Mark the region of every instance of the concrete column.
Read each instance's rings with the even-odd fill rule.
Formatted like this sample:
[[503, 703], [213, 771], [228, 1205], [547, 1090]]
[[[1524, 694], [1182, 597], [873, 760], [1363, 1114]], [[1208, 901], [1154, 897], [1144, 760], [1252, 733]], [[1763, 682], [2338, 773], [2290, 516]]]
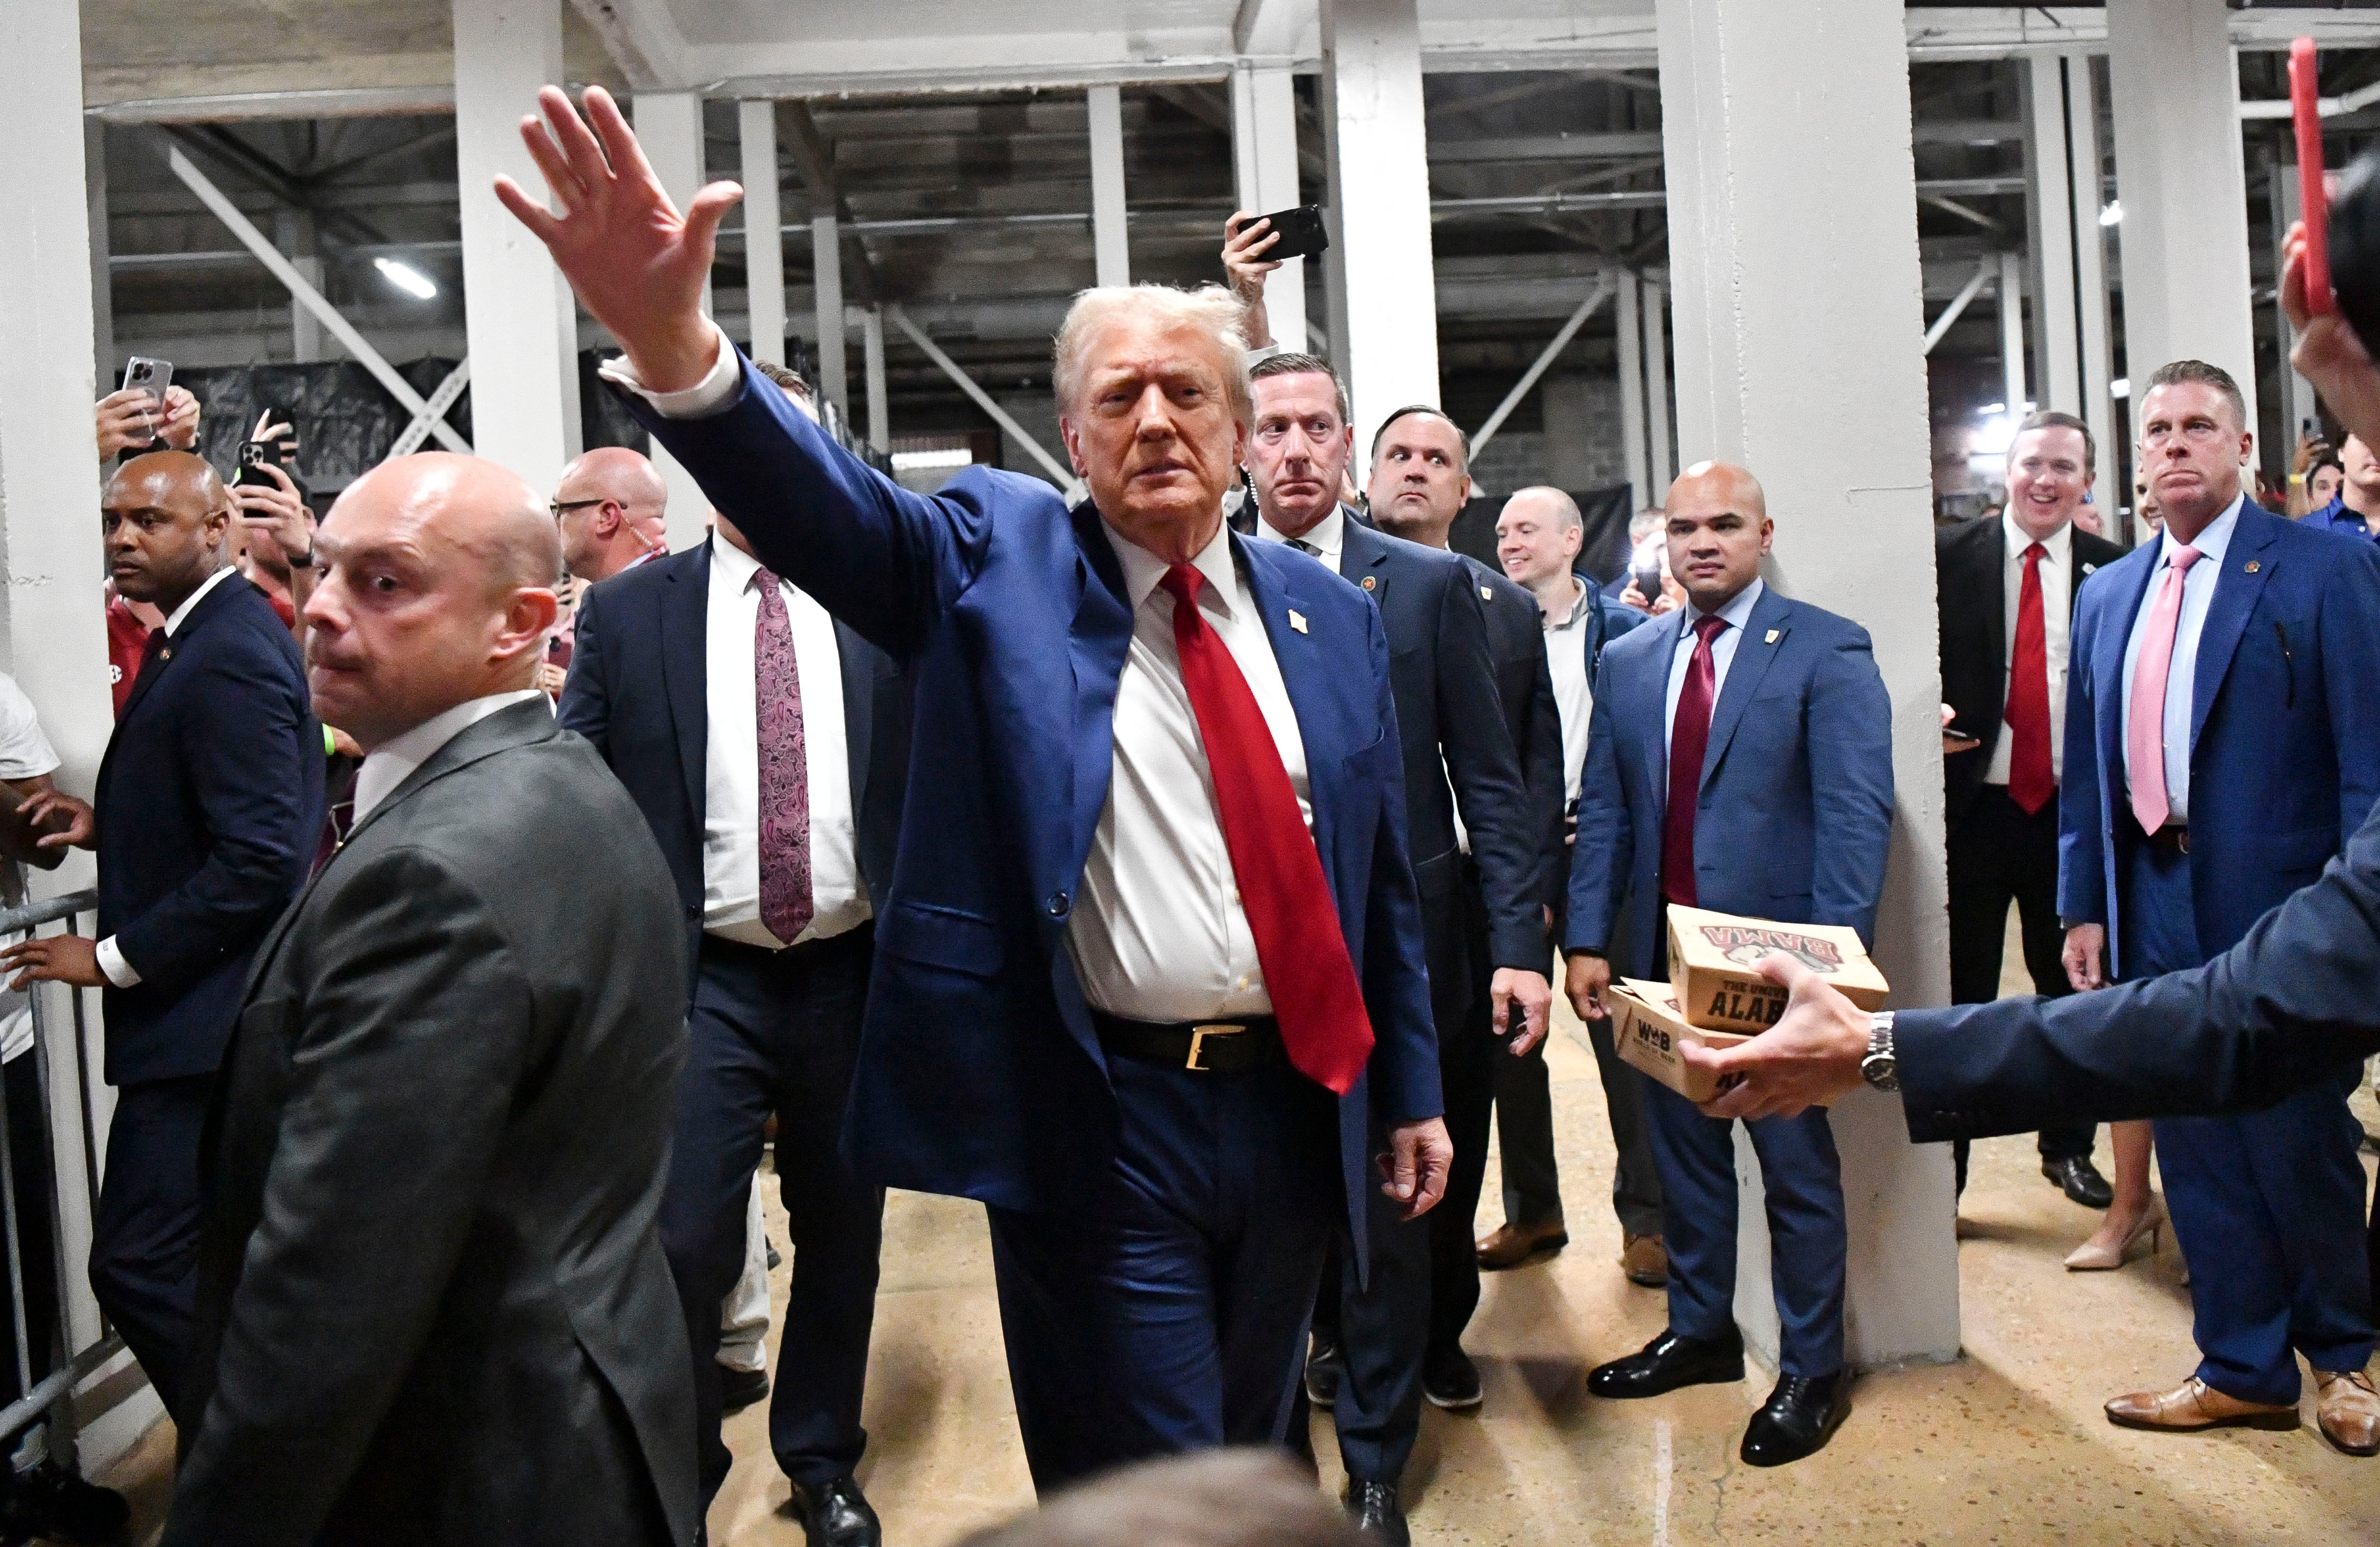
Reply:
[[[1254, 214], [1269, 214], [1298, 205], [1301, 201], [1293, 72], [1286, 67], [1258, 67], [1244, 58], [1237, 63], [1231, 79], [1236, 200], [1238, 207]], [[1290, 259], [1266, 279], [1265, 304], [1272, 338], [1284, 351], [1302, 352], [1307, 348], [1304, 258]]]
[[2121, 202], [2126, 358], [2131, 381], [2142, 383], [2161, 364], [2186, 357], [2206, 360], [2232, 373], [2247, 398], [2249, 428], [2258, 423], [2242, 139], [2238, 119], [2238, 77], [2225, 0], [2108, 0], [2107, 25], [2119, 195]]
[[1114, 85], [1092, 86], [1087, 92], [1088, 138], [1096, 260], [1096, 284], [1104, 286], [1131, 284], [1120, 89]]
[[871, 307], [863, 313], [862, 327], [868, 443], [880, 453], [890, 453], [889, 398], [884, 348], [883, 323], [880, 308]]
[[113, 316], [105, 126], [100, 119], [86, 119], [83, 130], [84, 170], [90, 252], [90, 295], [92, 312], [95, 381], [101, 394], [106, 393], [120, 378], [116, 357]]
[[2034, 278], [2033, 328], [2035, 400], [2043, 408], [2079, 413], [2082, 396], [2073, 246], [2079, 219], [2090, 222], [2095, 238], [2095, 203], [2078, 211], [2073, 196], [2066, 113], [2065, 59], [2056, 54], [2036, 54], [2024, 61], [2023, 96], [2028, 196], [2028, 252]]
[[[2110, 309], [2106, 270], [2106, 229], [2098, 220], [2105, 195], [2093, 65], [2090, 55], [2076, 51], [2066, 55], [2065, 82], [2070, 159], [2069, 171], [2075, 209], [2075, 291], [2082, 366], [2082, 413], [2097, 448], [2099, 498], [2110, 512], [2130, 509], [2129, 450], [2119, 442], [2114, 410]], [[2123, 534], [2111, 531], [2110, 536], [2123, 541]]]
[[1343, 317], [1332, 317], [1332, 342], [1351, 390], [1359, 458], [1386, 415], [1409, 403], [1438, 404], [1439, 392], [1432, 236], [1419, 35], [1415, 0], [1320, 0], [1322, 74], [1334, 264], [1343, 277]]
[[747, 101], [738, 103], [746, 264], [749, 354], [757, 360], [784, 365], [786, 308], [782, 238], [782, 222], [774, 102]]
[[[632, 103], [634, 126], [648, 160], [673, 202], [682, 211], [708, 179], [702, 97], [691, 91], [637, 92]], [[710, 504], [691, 475], [655, 441], [649, 451], [668, 489], [664, 531], [671, 550], [683, 550], [704, 539]], [[701, 303], [706, 313], [711, 309], [711, 291], [706, 281]]]
[[[1855, 619], [1869, 629], [1892, 698], [1897, 805], [1875, 954], [1903, 1005], [1939, 1005], [1949, 998], [1939, 700], [1920, 260], [1916, 238], [1904, 15], [1898, 0], [1657, 0], [1676, 336], [1680, 455], [1689, 464], [1715, 456], [1747, 465], [1763, 480], [1778, 532], [1770, 580], [1785, 592]], [[1862, 1091], [1831, 1110], [1850, 1214], [1848, 1357], [1855, 1366], [1954, 1357], [1960, 1346], [1951, 1168], [1946, 1146], [1912, 1147], [1897, 1100]], [[1737, 1315], [1755, 1348], [1773, 1360], [1777, 1336], [1756, 1161], [1738, 1131], [1742, 1198]], [[1840, 261], [1779, 263], [1778, 254], [1824, 251]]]
[[1650, 480], [1646, 449], [1645, 406], [1640, 315], [1640, 280], [1633, 271], [1621, 270], [1616, 284], [1615, 335], [1624, 471], [1631, 489], [1632, 513], [1661, 499], [1666, 489], [1654, 488]]
[[1666, 284], [1647, 280], [1641, 286], [1644, 370], [1645, 374], [1645, 398], [1648, 451], [1647, 473], [1651, 496], [1647, 504], [1664, 500], [1669, 487], [1675, 477], [1671, 423], [1672, 397], [1669, 373], [1669, 351], [1665, 316]]
[[551, 489], [562, 468], [581, 449], [576, 301], [542, 244], [499, 204], [492, 189], [495, 175], [506, 172], [532, 194], [544, 195], [545, 182], [519, 139], [521, 115], [534, 111], [538, 88], [564, 79], [560, 0], [454, 0], [457, 163], [468, 352], [472, 365], [472, 444], [479, 454], [506, 465], [540, 491]]
[[825, 399], [848, 415], [847, 336], [840, 258], [839, 221], [832, 212], [815, 216], [811, 223], [813, 268], [813, 289], [818, 339], [819, 389]]
[[2025, 330], [2022, 278], [2022, 258], [2014, 252], [2001, 252], [1996, 294], [2001, 328], [2001, 356], [2006, 409], [2012, 417], [2021, 417], [2031, 394], [2028, 390], [2024, 336]]

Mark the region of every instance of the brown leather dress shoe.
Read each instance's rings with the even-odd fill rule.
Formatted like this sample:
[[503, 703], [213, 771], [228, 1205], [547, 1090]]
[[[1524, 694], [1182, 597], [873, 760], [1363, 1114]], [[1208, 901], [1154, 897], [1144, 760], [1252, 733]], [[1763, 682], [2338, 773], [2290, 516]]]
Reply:
[[2105, 1408], [2111, 1422], [2123, 1427], [2165, 1432], [2192, 1432], [2223, 1427], [2243, 1427], [2274, 1431], [2294, 1430], [2300, 1421], [2298, 1407], [2250, 1403], [2228, 1396], [2193, 1376], [2170, 1391], [2133, 1393], [2109, 1399]]
[[2315, 1371], [2318, 1392], [2318, 1424], [2325, 1436], [2342, 1453], [2359, 1456], [2380, 1455], [2380, 1394], [2366, 1372], [2334, 1372]]
[[1475, 1242], [1477, 1264], [1484, 1271], [1506, 1271], [1557, 1254], [1568, 1242], [1565, 1226], [1558, 1219], [1538, 1227], [1517, 1227], [1508, 1222]]
[[1668, 1262], [1663, 1237], [1658, 1234], [1625, 1236], [1620, 1262], [1630, 1283], [1642, 1287], [1657, 1288], [1665, 1287], [1668, 1281]]

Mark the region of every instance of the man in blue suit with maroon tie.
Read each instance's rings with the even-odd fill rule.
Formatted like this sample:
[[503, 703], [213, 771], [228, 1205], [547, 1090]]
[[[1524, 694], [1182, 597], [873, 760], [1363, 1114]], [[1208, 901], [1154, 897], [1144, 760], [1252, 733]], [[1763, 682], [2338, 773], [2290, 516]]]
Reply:
[[1442, 1192], [1449, 1155], [1402, 808], [1402, 763], [1382, 631], [1370, 601], [1301, 553], [1231, 535], [1220, 509], [1251, 417], [1237, 304], [1223, 292], [1103, 289], [1079, 297], [1058, 341], [1054, 382], [1069, 452], [1092, 497], [1074, 513], [1041, 481], [970, 470], [932, 498], [909, 493], [844, 453], [762, 381], [698, 308], [717, 224], [740, 190], [713, 184], [678, 215], [608, 94], [589, 89], [585, 120], [552, 88], [523, 135], [565, 213], [552, 215], [505, 178], [496, 186], [627, 352], [614, 372], [644, 419], [769, 566], [902, 664], [916, 684], [915, 738], [898, 858], [881, 914], [847, 1143], [863, 1172], [883, 1183], [986, 1203], [1019, 1422], [1038, 1487], [1168, 1450], [1281, 1440], [1326, 1243], [1342, 1222], [1363, 1240], [1366, 1188], [1380, 1185], [1416, 1216]]

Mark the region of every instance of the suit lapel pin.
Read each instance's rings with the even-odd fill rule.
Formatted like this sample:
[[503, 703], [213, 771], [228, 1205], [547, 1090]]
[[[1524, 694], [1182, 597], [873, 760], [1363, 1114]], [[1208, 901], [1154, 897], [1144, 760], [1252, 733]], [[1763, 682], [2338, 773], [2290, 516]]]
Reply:
[[2082, 567], [2082, 574], [2086, 576], [2095, 573], [2097, 566], [2094, 563], [2085, 562]]
[[1491, 588], [1483, 585], [1479, 589], [1480, 598], [1484, 601], [1493, 601], [1493, 593]]
[[1304, 615], [1292, 609], [1287, 615], [1291, 626], [1295, 632], [1304, 635], [1308, 633], [1307, 621]]
[[1764, 643], [1772, 646], [1776, 644], [1779, 638], [1781, 630], [1772, 629], [1766, 634]]
[[2245, 573], [2252, 574], [2258, 573], [2261, 566], [2258, 561], [2251, 560], [2244, 565]]
[[1366, 575], [1361, 578], [1361, 587], [1367, 592], [1377, 589], [1377, 577], [1370, 575]]

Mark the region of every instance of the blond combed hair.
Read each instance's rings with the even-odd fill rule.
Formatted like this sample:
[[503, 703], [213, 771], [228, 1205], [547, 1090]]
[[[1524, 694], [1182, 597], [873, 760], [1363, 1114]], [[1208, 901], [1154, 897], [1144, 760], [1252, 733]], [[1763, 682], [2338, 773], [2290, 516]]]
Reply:
[[1241, 302], [1227, 288], [1211, 284], [1190, 289], [1149, 284], [1087, 288], [1076, 295], [1053, 342], [1053, 392], [1062, 415], [1073, 413], [1082, 390], [1091, 342], [1109, 325], [1127, 320], [1192, 329], [1209, 338], [1221, 357], [1227, 394], [1235, 420], [1244, 427], [1252, 422], [1253, 409]]

